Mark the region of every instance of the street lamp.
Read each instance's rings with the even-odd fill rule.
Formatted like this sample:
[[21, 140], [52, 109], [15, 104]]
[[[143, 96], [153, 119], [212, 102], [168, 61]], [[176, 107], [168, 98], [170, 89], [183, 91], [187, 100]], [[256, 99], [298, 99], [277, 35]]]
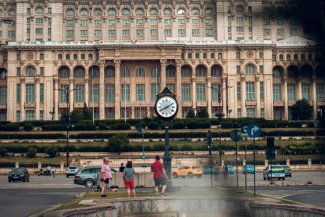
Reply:
[[72, 91], [76, 90], [78, 89], [73, 89], [69, 90], [66, 88], [62, 89], [55, 89], [62, 91], [66, 96], [67, 111], [66, 118], [66, 164], [68, 168], [69, 166], [69, 135], [70, 119], [70, 103], [69, 96]]

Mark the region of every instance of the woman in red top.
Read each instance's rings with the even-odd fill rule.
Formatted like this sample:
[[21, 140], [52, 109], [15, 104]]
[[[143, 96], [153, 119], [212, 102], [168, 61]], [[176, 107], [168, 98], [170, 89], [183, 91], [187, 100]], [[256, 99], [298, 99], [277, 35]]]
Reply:
[[151, 172], [153, 172], [153, 176], [155, 184], [155, 189], [156, 195], [159, 195], [159, 187], [162, 186], [162, 189], [161, 196], [164, 196], [164, 193], [166, 189], [167, 185], [167, 179], [166, 181], [167, 176], [166, 171], [165, 171], [163, 163], [160, 161], [160, 157], [158, 156], [156, 156], [156, 160], [155, 162], [151, 164]]

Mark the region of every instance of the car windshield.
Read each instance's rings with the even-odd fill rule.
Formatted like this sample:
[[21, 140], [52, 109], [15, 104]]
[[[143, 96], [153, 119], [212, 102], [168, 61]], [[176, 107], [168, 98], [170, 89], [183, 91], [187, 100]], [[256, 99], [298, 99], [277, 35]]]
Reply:
[[290, 167], [286, 166], [283, 166], [283, 169], [288, 169]]
[[271, 170], [274, 171], [283, 171], [283, 167], [281, 166], [271, 166]]
[[14, 173], [23, 173], [24, 172], [24, 168], [13, 168], [11, 172]]
[[77, 169], [77, 167], [69, 167], [69, 169], [73, 170]]

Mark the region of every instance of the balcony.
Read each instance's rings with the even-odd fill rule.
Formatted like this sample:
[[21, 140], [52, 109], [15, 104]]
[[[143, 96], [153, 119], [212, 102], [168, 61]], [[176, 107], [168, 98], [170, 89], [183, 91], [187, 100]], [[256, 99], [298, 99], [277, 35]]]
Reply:
[[256, 101], [254, 100], [255, 101], [246, 100], [246, 106], [256, 106]]
[[25, 102], [24, 107], [27, 108], [35, 108], [35, 102]]
[[280, 100], [278, 101], [274, 101], [273, 105], [274, 103], [274, 107], [283, 107], [284, 106], [284, 102]]

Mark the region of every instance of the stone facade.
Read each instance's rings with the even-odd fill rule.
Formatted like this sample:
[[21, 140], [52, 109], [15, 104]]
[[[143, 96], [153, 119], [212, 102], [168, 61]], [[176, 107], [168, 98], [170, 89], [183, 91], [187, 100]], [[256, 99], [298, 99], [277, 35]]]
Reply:
[[95, 119], [115, 119], [153, 117], [155, 95], [166, 86], [176, 94], [180, 107], [178, 118], [185, 117], [188, 110], [205, 108], [211, 117], [220, 110], [227, 118], [250, 117], [263, 117], [267, 119], [290, 119], [290, 109], [296, 100], [306, 98], [313, 107], [313, 118], [320, 114], [325, 105], [324, 75], [325, 71], [324, 60], [321, 50], [309, 35], [305, 35], [302, 27], [294, 17], [283, 16], [282, 11], [295, 6], [293, 1], [263, 1], [181, 0], [177, 1], [131, 0], [104, 1], [34, 0], [0, 1], [1, 34], [0, 63], [0, 120], [16, 121], [33, 120], [58, 120], [66, 110], [82, 109], [85, 103], [93, 110]]

